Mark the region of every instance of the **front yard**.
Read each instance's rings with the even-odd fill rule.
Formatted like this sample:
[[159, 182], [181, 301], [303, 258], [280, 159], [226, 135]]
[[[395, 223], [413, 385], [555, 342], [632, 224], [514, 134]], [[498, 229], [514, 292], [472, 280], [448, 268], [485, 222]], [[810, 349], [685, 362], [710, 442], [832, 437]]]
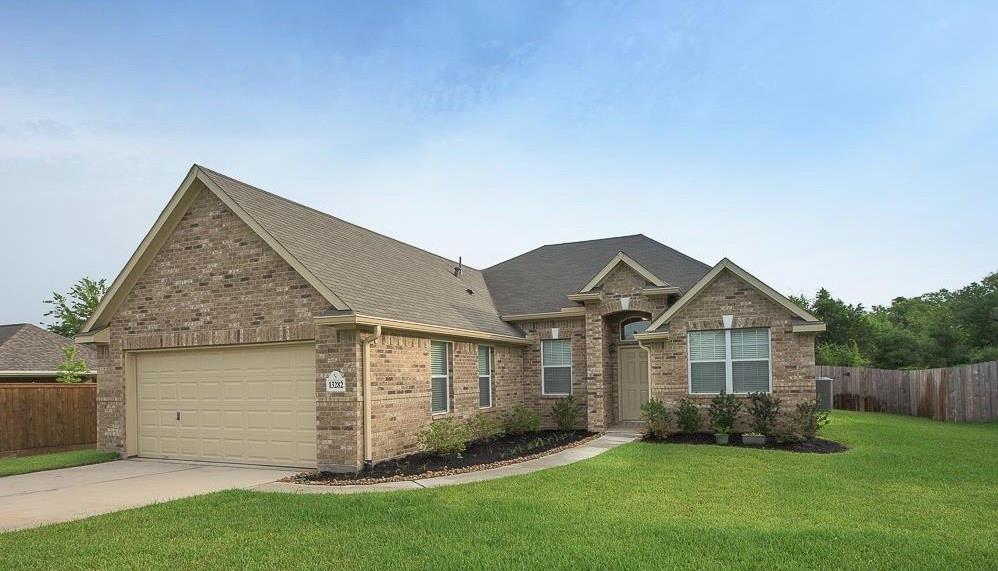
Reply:
[[396, 493], [347, 496], [225, 492], [37, 529], [0, 535], [0, 568], [385, 568], [546, 567], [569, 568], [938, 568], [995, 569], [998, 547], [998, 424], [958, 425], [886, 415], [836, 412], [825, 435], [851, 446], [846, 453], [823, 455], [735, 448], [639, 443], [623, 446], [591, 460], [529, 475], [463, 486]]
[[91, 449], [50, 453], [19, 457], [5, 458], [0, 459], [0, 477], [23, 474], [47, 470], [86, 465], [113, 460], [117, 458], [117, 454], [98, 451]]

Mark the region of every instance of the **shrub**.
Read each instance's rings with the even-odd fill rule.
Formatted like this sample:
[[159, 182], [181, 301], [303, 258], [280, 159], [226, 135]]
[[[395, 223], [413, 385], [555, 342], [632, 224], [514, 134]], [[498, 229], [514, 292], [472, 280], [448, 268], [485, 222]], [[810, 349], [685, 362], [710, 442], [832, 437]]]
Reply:
[[450, 419], [436, 420], [420, 431], [417, 435], [418, 441], [423, 450], [440, 456], [459, 454], [466, 449], [466, 444], [469, 438], [469, 432], [465, 426]]
[[486, 441], [502, 435], [502, 427], [498, 419], [493, 415], [479, 413], [466, 421], [465, 428], [467, 429], [470, 441]]
[[571, 430], [575, 428], [581, 414], [580, 406], [572, 395], [562, 399], [552, 407], [552, 411], [559, 429], [564, 430]]
[[645, 424], [645, 434], [657, 438], [664, 439], [668, 437], [671, 431], [672, 418], [670, 413], [661, 400], [656, 399], [652, 399], [641, 405], [641, 416], [642, 420]]
[[816, 401], [803, 401], [791, 413], [787, 415], [778, 426], [777, 435], [778, 440], [782, 442], [801, 443], [815, 438], [822, 428], [828, 424], [828, 412], [818, 409]]
[[750, 402], [748, 406], [748, 411], [752, 418], [752, 428], [755, 433], [765, 435], [771, 434], [779, 414], [781, 399], [774, 397], [770, 394], [757, 392], [749, 394]]
[[540, 426], [540, 417], [537, 412], [529, 408], [522, 406], [516, 406], [505, 414], [502, 420], [504, 432], [511, 435], [522, 435], [531, 432], [535, 432], [539, 430]]
[[709, 411], [714, 432], [721, 434], [730, 434], [737, 419], [741, 404], [735, 396], [722, 392], [713, 398], [709, 407]]
[[679, 403], [676, 413], [679, 427], [682, 432], [689, 434], [699, 432], [702, 422], [698, 405], [692, 399], [682, 399]]

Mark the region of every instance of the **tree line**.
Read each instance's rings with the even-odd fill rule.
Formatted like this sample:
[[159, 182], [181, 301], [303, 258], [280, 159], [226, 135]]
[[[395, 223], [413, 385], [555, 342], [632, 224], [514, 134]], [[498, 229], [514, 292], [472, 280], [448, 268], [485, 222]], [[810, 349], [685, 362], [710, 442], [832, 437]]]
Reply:
[[911, 369], [943, 367], [994, 360], [998, 360], [998, 271], [955, 291], [943, 289], [909, 298], [897, 297], [887, 306], [875, 305], [868, 310], [861, 304], [853, 305], [833, 296], [826, 288], [820, 288], [814, 297], [790, 296], [793, 301], [824, 321], [828, 329], [816, 338], [816, 363], [820, 365], [856, 366], [892, 369]]

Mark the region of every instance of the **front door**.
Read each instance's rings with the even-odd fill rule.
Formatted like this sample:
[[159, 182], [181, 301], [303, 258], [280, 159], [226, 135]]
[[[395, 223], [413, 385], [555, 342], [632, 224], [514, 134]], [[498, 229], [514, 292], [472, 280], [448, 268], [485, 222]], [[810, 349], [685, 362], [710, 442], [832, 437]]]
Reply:
[[641, 406], [649, 400], [648, 379], [647, 352], [639, 347], [621, 347], [618, 352], [619, 362], [618, 380], [619, 384], [620, 420], [631, 421], [640, 420]]

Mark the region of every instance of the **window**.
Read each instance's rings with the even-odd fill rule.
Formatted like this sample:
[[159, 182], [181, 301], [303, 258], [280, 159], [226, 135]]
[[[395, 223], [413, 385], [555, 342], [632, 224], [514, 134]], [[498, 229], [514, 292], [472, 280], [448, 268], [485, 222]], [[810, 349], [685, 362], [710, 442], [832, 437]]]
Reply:
[[542, 369], [542, 394], [546, 395], [567, 396], [571, 394], [572, 368], [571, 364], [572, 354], [570, 339], [550, 339], [541, 341], [542, 349], [541, 359]]
[[624, 341], [634, 341], [634, 334], [644, 332], [650, 324], [650, 320], [640, 317], [635, 318], [629, 318], [621, 322], [620, 339]]
[[482, 408], [488, 408], [493, 406], [492, 397], [492, 385], [493, 353], [491, 347], [478, 345], [478, 370], [479, 392], [479, 406]]
[[690, 392], [711, 394], [723, 391], [731, 393], [770, 392], [770, 330], [765, 328], [694, 331], [688, 332]]
[[431, 413], [438, 414], [449, 412], [449, 394], [450, 344], [445, 342], [433, 341], [431, 345]]

